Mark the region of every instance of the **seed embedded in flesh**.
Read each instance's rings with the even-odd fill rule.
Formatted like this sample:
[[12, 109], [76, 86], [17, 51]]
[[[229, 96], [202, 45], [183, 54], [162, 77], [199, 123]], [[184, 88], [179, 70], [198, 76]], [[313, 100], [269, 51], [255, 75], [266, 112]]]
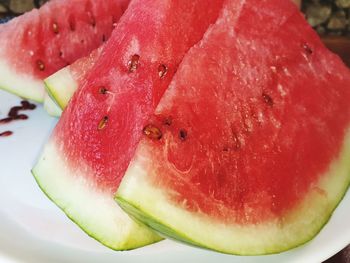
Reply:
[[241, 147], [241, 143], [239, 139], [237, 134], [235, 133], [233, 133], [233, 139], [234, 145], [234, 149], [238, 151]]
[[44, 71], [45, 69], [45, 65], [43, 61], [39, 60], [38, 59], [36, 63], [37, 65], [37, 66], [40, 71]]
[[104, 95], [107, 94], [108, 90], [104, 87], [102, 87], [99, 89], [99, 93]]
[[167, 75], [168, 69], [168, 67], [166, 65], [162, 64], [160, 66], [159, 64], [158, 71], [159, 77], [162, 79], [163, 78]]
[[102, 42], [106, 42], [106, 35], [103, 34], [102, 37]]
[[180, 140], [185, 141], [186, 140], [188, 135], [186, 130], [182, 129], [181, 129], [179, 133], [179, 136]]
[[164, 119], [163, 124], [169, 126], [171, 126], [173, 121], [171, 117], [168, 117]]
[[52, 25], [53, 32], [56, 34], [60, 33], [59, 32], [59, 28], [57, 23], [55, 21]]
[[108, 118], [109, 120], [108, 116], [104, 116], [100, 122], [99, 122], [98, 126], [98, 130], [103, 130], [106, 126], [108, 122]]
[[302, 46], [305, 52], [309, 55], [313, 54], [313, 50], [311, 48], [307, 43], [303, 43]]
[[130, 73], [131, 73], [135, 72], [138, 68], [139, 66], [139, 62], [140, 56], [136, 54], [134, 55], [133, 55], [128, 63], [128, 68]]
[[92, 27], [96, 27], [96, 21], [94, 17], [92, 15], [90, 19], [92, 21], [90, 22], [92, 26]]
[[270, 97], [272, 96], [270, 96], [265, 93], [262, 94], [262, 95], [264, 102], [268, 105], [272, 107], [274, 103], [273, 99]]
[[223, 147], [222, 151], [225, 152], [229, 152], [229, 148], [230, 147], [226, 146], [224, 147]]
[[149, 125], [147, 125], [143, 130], [143, 134], [149, 138], [153, 140], [159, 140], [161, 139], [163, 135], [160, 129], [157, 127], [151, 124]]
[[114, 29], [117, 25], [118, 18], [117, 20], [113, 15], [112, 18], [112, 22], [111, 20], [112, 24], [112, 28]]

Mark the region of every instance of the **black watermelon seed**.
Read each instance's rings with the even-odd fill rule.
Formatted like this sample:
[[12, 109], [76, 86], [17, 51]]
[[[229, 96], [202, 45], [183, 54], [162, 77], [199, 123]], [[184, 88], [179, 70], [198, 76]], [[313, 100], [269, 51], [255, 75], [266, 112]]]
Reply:
[[265, 93], [262, 94], [262, 95], [264, 102], [268, 105], [272, 107], [274, 104], [274, 102], [272, 98], [270, 97], [272, 96], [270, 96]]
[[139, 62], [140, 56], [136, 54], [134, 54], [131, 58], [129, 62], [128, 63], [128, 69], [130, 73], [132, 73], [136, 71], [139, 66]]
[[155, 140], [159, 140], [161, 139], [163, 135], [160, 129], [157, 127], [151, 124], [149, 125], [147, 125], [143, 130], [143, 134], [149, 138], [150, 139]]
[[186, 140], [188, 135], [186, 130], [182, 129], [181, 129], [179, 133], [179, 136], [180, 140], [185, 141]]
[[98, 130], [103, 130], [106, 126], [108, 122], [109, 119], [108, 116], [104, 116], [100, 122], [99, 122], [98, 126]]

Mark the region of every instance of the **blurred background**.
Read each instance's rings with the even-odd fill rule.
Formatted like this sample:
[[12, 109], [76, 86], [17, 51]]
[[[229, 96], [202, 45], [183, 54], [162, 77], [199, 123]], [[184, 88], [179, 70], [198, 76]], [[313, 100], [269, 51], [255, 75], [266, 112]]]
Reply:
[[38, 7], [48, 0], [0, 0], [0, 17], [8, 16], [11, 15], [11, 16], [20, 14], [30, 10], [35, 7]]
[[332, 50], [340, 55], [349, 67], [350, 65], [350, 0], [303, 0], [301, 6], [302, 10], [305, 14], [308, 21], [321, 36], [328, 47]]
[[[310, 24], [318, 33], [329, 48], [340, 55], [345, 62], [350, 66], [350, 0], [292, 0], [300, 6]], [[14, 17], [41, 5], [49, 0], [0, 0], [0, 19]], [[328, 263], [350, 263], [350, 246], [326, 262]], [[211, 0], [202, 0], [206, 2]], [[105, 1], [103, 0], [95, 0], [98, 1]]]
[[304, 0], [302, 4], [302, 9], [306, 16], [308, 21], [316, 30], [319, 34], [323, 36], [327, 35], [334, 36], [345, 36], [350, 37], [350, 0]]

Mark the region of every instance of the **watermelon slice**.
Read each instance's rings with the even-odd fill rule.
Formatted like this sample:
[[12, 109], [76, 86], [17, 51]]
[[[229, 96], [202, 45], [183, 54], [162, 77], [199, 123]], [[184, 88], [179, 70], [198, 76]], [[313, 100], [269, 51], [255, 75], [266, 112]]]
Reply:
[[76, 90], [84, 80], [86, 75], [92, 68], [95, 64], [97, 60], [102, 52], [104, 44], [87, 56], [79, 59], [72, 64], [62, 69], [51, 76], [44, 80], [46, 87], [47, 91], [51, 96], [51, 97], [62, 110], [64, 110], [68, 104], [69, 101], [73, 95]]
[[79, 58], [87, 55], [93, 50], [99, 47], [110, 35], [117, 22], [127, 7], [129, 0], [112, 0], [104, 1], [82, 0], [71, 1], [69, 0], [51, 0], [50, 2], [41, 7], [12, 20], [5, 24], [0, 26], [0, 69], [1, 73], [0, 78], [0, 88], [4, 89], [25, 98], [31, 99], [40, 102], [44, 100], [44, 86], [41, 80], [49, 76], [58, 70], [73, 62]]
[[[85, 231], [104, 244], [114, 249], [128, 249], [154, 242], [160, 239], [146, 228], [141, 228], [124, 213], [114, 201], [113, 197], [132, 157], [138, 142], [142, 136], [139, 132], [154, 110], [184, 55], [193, 45], [199, 41], [210, 24], [215, 22], [222, 7], [223, 0], [204, 1], [200, 0], [133, 0], [128, 9], [117, 26], [94, 66], [76, 92], [68, 105], [33, 171], [36, 180], [45, 193], [75, 221]], [[133, 242], [125, 242], [131, 238]]]
[[144, 135], [117, 193], [117, 200], [126, 211], [146, 224], [165, 235], [195, 245], [227, 253], [246, 255], [277, 253], [300, 245], [312, 239], [326, 223], [348, 188], [350, 181], [350, 72], [337, 56], [326, 49], [292, 2], [276, 0], [261, 1], [249, 0], [229, 0], [216, 24], [209, 29], [202, 41], [187, 53], [172, 82], [153, 115], [143, 130]]
[[[79, 85], [79, 82], [83, 80], [85, 73], [89, 71], [94, 64], [102, 50], [102, 47], [94, 51], [86, 57], [80, 59], [71, 65], [70, 65], [49, 77], [45, 81], [48, 92], [52, 96], [55, 101], [60, 107], [61, 109], [65, 109], [70, 99]], [[49, 99], [45, 99], [44, 105], [49, 114], [55, 116], [60, 116], [61, 112]], [[298, 1], [293, 1], [296, 3]]]

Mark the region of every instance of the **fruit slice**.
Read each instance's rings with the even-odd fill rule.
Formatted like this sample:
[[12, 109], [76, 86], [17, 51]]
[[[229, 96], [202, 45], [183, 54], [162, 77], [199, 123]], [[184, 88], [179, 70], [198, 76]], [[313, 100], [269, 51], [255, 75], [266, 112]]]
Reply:
[[102, 46], [92, 52], [92, 53], [85, 57], [81, 58], [72, 64], [62, 69], [51, 76], [44, 80], [46, 87], [47, 91], [51, 96], [52, 99], [59, 105], [60, 109], [64, 110], [68, 104], [69, 101], [78, 87], [84, 80], [85, 75], [90, 71], [99, 57], [102, 52], [104, 45]]
[[210, 28], [201, 42], [188, 52], [154, 114], [144, 129], [144, 136], [117, 193], [117, 200], [124, 209], [149, 226], [168, 236], [196, 245], [223, 252], [245, 255], [276, 253], [301, 245], [314, 237], [328, 220], [347, 189], [350, 181], [350, 106], [350, 73], [340, 59], [325, 48], [291, 1], [279, 1], [229, 0], [215, 25]]
[[67, 65], [72, 63], [79, 58], [87, 55], [93, 50], [99, 47], [110, 35], [114, 27], [128, 5], [129, 0], [110, 0], [104, 1], [82, 0], [77, 1], [63, 0], [53, 0], [43, 6], [38, 10], [34, 10], [0, 26], [0, 69], [1, 73], [0, 78], [0, 88], [4, 89], [25, 98], [31, 99], [40, 102], [44, 100], [44, 87], [42, 80]]
[[[49, 197], [89, 234], [109, 247], [116, 249], [128, 249], [156, 241], [156, 236], [147, 236], [144, 229], [135, 234], [136, 222], [126, 220], [127, 216], [114, 201], [114, 194], [117, 189], [141, 136], [139, 132], [153, 111], [182, 59], [189, 48], [199, 41], [210, 24], [215, 22], [222, 7], [222, 0], [203, 1], [199, 0], [190, 1], [186, 0], [133, 0], [106, 45], [101, 56], [74, 95], [62, 116], [48, 144], [33, 171], [36, 180]], [[124, 243], [130, 238], [135, 238], [134, 242]]]

